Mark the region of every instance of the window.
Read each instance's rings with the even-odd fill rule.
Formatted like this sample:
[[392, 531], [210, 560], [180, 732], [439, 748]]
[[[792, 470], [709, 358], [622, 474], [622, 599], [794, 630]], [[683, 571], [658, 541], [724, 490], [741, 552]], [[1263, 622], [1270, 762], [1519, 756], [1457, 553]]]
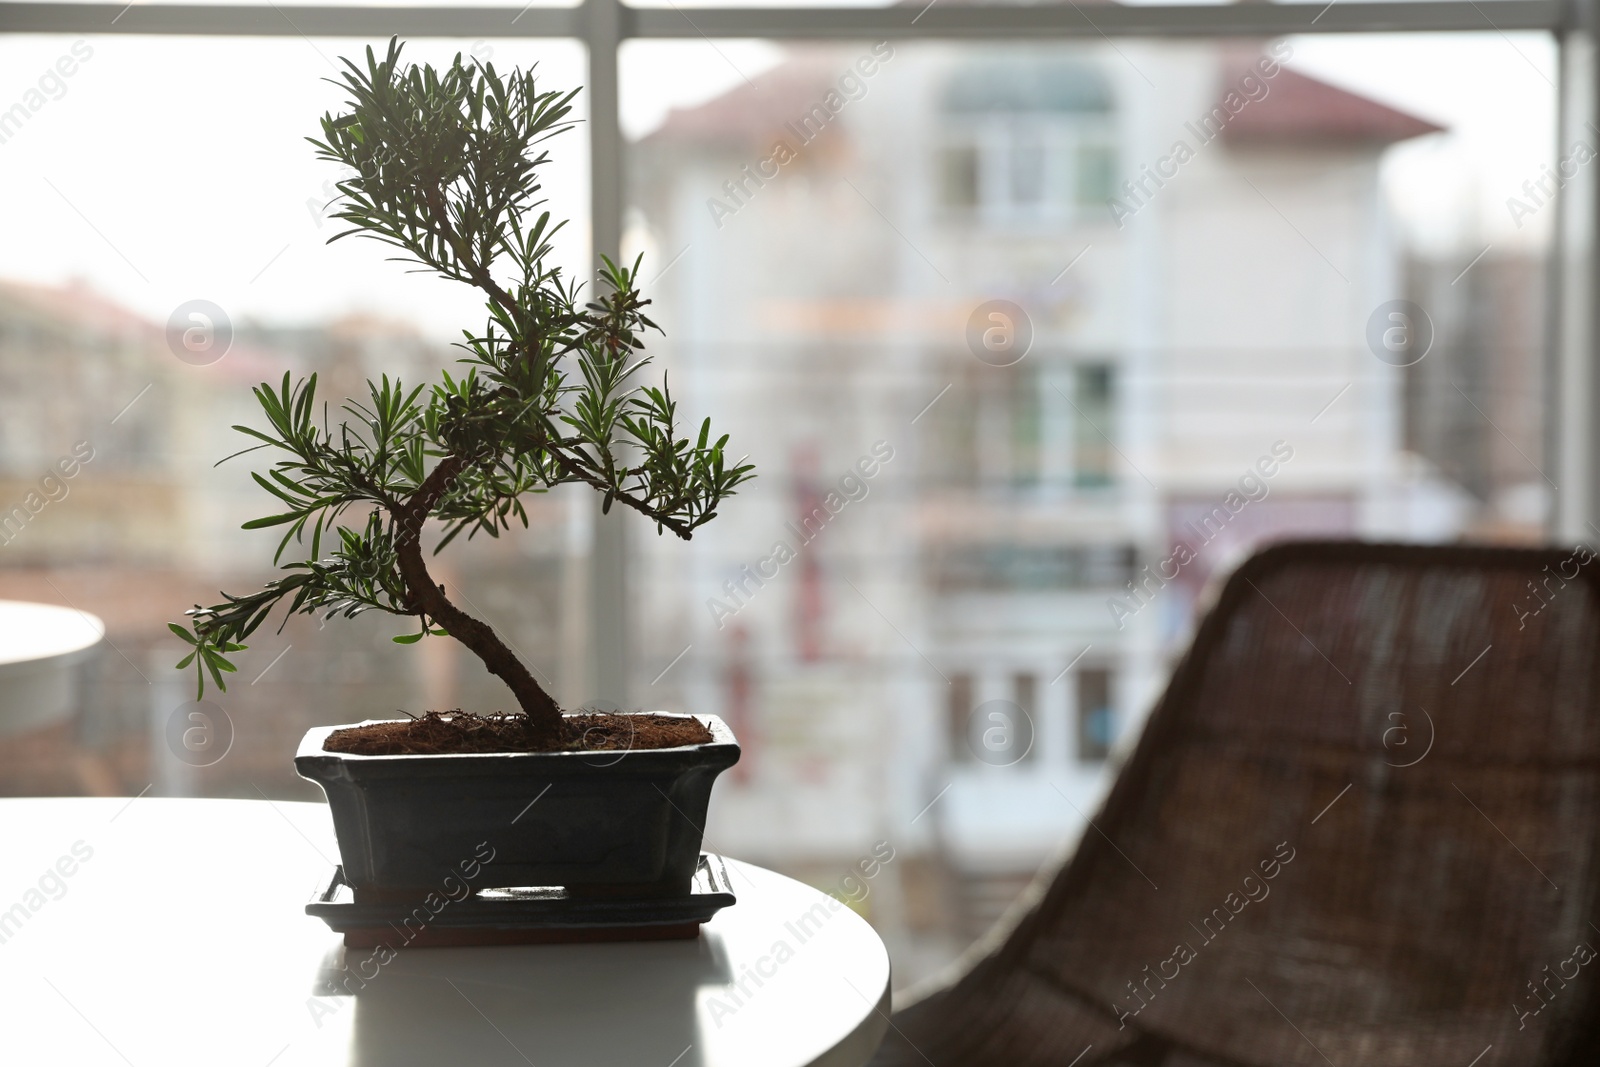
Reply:
[[1076, 701], [1076, 750], [1078, 759], [1085, 762], [1102, 761], [1107, 758], [1116, 735], [1116, 718], [1111, 695], [1111, 671], [1101, 668], [1085, 668], [1077, 672]]
[[947, 742], [949, 757], [952, 761], [970, 761], [973, 756], [970, 733], [975, 702], [974, 680], [970, 673], [960, 672], [951, 675], [946, 697]]
[[1083, 488], [1100, 488], [1114, 484], [1116, 449], [1114, 442], [1116, 430], [1113, 390], [1113, 370], [1109, 364], [1083, 364], [1075, 367], [1073, 376], [1074, 408], [1073, 434], [1074, 446], [1073, 478], [1076, 485]]
[[1041, 387], [1041, 361], [1031, 361], [1025, 360], [1014, 368], [996, 368], [1011, 371], [1005, 380], [1010, 392], [1005, 399], [1007, 411], [1001, 416], [1010, 429], [1008, 473], [1011, 485], [1018, 490], [1027, 490], [1039, 486], [1046, 473], [1047, 426], [1049, 398]]
[[[1038, 680], [1036, 675], [1026, 672], [1013, 672], [1004, 679], [1006, 696], [980, 700], [979, 680], [972, 672], [950, 673], [946, 694], [945, 715], [949, 761], [960, 764], [982, 764], [995, 767], [1011, 767], [1037, 759], [1037, 722]], [[1003, 680], [989, 675], [995, 683]]]
[[927, 459], [923, 477], [929, 481], [985, 491], [1049, 497], [1075, 490], [1099, 491], [1116, 486], [1119, 472], [1117, 436], [1119, 429], [1115, 392], [1116, 369], [1111, 362], [1087, 361], [1038, 345], [1015, 365], [997, 367], [978, 363], [967, 352], [943, 357], [954, 388], [918, 425], [920, 451]]
[[1091, 54], [1012, 56], [990, 49], [988, 56], [950, 66], [942, 98], [945, 143], [938, 153], [941, 175], [941, 204], [956, 218], [995, 224], [1104, 218], [1115, 161], [1109, 116], [1113, 106], [1109, 80]]
[[927, 582], [941, 593], [978, 592], [1017, 594], [1047, 594], [1053, 592], [1104, 592], [1118, 590], [1134, 578], [1136, 551], [1132, 546], [1111, 544], [1093, 545], [1020, 544], [1012, 541], [998, 540], [986, 543], [935, 545], [925, 562]]
[[975, 208], [979, 202], [979, 157], [977, 146], [968, 144], [948, 146], [940, 153], [941, 203], [948, 208], [965, 210]]
[[1046, 157], [1040, 131], [1024, 129], [1016, 131], [1011, 139], [1007, 170], [1009, 202], [1021, 209], [1035, 208], [1044, 202]]
[[[454, 577], [574, 707], [623, 678], [630, 704], [721, 713], [761, 745], [749, 779], [712, 807], [712, 840], [785, 869], [849, 866], [882, 833], [913, 869], [959, 880], [1055, 853], [1105, 782], [1112, 746], [1136, 733], [1177, 652], [1203, 583], [1264, 540], [1295, 534], [1441, 541], [1589, 537], [1581, 495], [1549, 488], [1590, 482], [1589, 352], [1568, 327], [1591, 307], [1588, 169], [1560, 213], [1520, 191], [1583, 132], [1593, 73], [1557, 67], [1555, 5], [1534, 3], [1497, 33], [1272, 35], [1285, 5], [1194, 5], [1177, 37], [1170, 8], [1100, 4], [1093, 32], [1045, 6], [937, 4], [915, 27], [946, 39], [900, 37], [922, 7], [794, 14], [662, 6], [621, 20], [639, 40], [589, 39], [597, 57], [619, 54], [620, 114], [599, 114], [552, 146], [565, 264], [583, 277], [595, 251], [645, 254], [645, 290], [665, 334], [646, 341], [686, 414], [710, 416], [762, 473], [686, 546], [638, 529], [610, 538], [582, 496], [530, 500], [531, 534], [469, 547]], [[325, 60], [387, 37], [387, 16], [345, 3], [326, 17], [342, 39], [96, 36], [98, 12], [64, 4], [29, 8], [30, 34], [0, 34], [1, 116], [82, 36], [95, 51], [55, 98], [0, 127], [0, 190], [12, 204], [0, 272], [0, 513], [27, 499], [45, 469], [86, 434], [97, 456], [0, 551], [0, 597], [72, 602], [111, 617], [115, 649], [85, 668], [80, 714], [37, 734], [0, 737], [0, 789], [15, 794], [102, 792], [310, 797], [284, 757], [308, 723], [432, 706], [501, 706], [499, 685], [446, 645], [396, 646], [372, 616], [254, 647], [228, 703], [239, 737], [217, 766], [190, 768], [150, 738], [183, 697], [162, 623], [187, 602], [259, 580], [257, 536], [237, 529], [261, 504], [239, 461], [212, 468], [249, 412], [246, 386], [287, 369], [316, 370], [336, 397], [372, 369], [439, 367], [477, 309], [442, 283], [398, 273], [376, 246], [322, 244], [333, 226], [312, 209], [329, 180], [301, 141], [332, 97]], [[587, 80], [582, 44], [605, 21], [518, 2], [503, 22], [545, 38], [417, 39], [410, 54], [436, 61], [461, 50], [505, 66], [537, 60], [553, 85]], [[1159, 561], [1281, 442], [1267, 496], [1247, 503], [1147, 605], [1123, 594], [1137, 561]], [[197, 295], [224, 306], [237, 332], [233, 353], [210, 368], [180, 363], [162, 338], [168, 315]], [[967, 947], [949, 914], [914, 916], [877, 893], [873, 921], [915, 933], [916, 951], [890, 944], [901, 981], [920, 979]], [[995, 299], [1024, 309], [1034, 344], [1015, 365], [984, 364], [961, 341], [969, 317]], [[1390, 299], [1424, 307], [1435, 341], [1421, 363], [1397, 368], [1366, 340], [1369, 320]], [[988, 703], [1028, 709], [1040, 736], [1010, 772], [978, 765]], [[1451, 31], [1485, 26], [1471, 0], [1396, 6], [1393, 23]], [[1267, 94], [1217, 121], [1222, 92], [1247, 64], [1289, 50]], [[283, 24], [267, 5], [198, 7], [208, 30]], [[802, 503], [834, 489], [847, 504], [797, 536]], [[782, 538], [796, 557], [759, 586], [746, 578]], [[458, 34], [462, 11], [419, 5], [406, 16]], [[1358, 30], [1370, 12], [1335, 4], [1317, 26]], [[601, 671], [594, 634], [609, 626], [628, 653]], [[172, 168], [178, 145], [198, 145], [205, 167]], [[731, 619], [706, 607], [744, 582]], [[684, 12], [712, 39], [649, 40], [684, 32]], [[135, 4], [117, 24], [137, 31], [150, 10]], [[1554, 85], [1573, 86], [1561, 129]], [[992, 39], [997, 18], [1021, 27], [1010, 41]]]
[[1071, 192], [1078, 207], [1085, 209], [1101, 208], [1114, 197], [1116, 166], [1115, 150], [1112, 145], [1087, 138], [1080, 144], [1076, 157], [1077, 174]]
[[955, 124], [937, 156], [940, 172], [941, 203], [953, 218], [1000, 223], [1105, 219], [1115, 171], [1115, 155], [1099, 120], [1044, 118], [1013, 119], [986, 117], [980, 122]]
[[1019, 762], [1037, 760], [1039, 751], [1036, 739], [1040, 709], [1038, 702], [1038, 678], [1033, 673], [1018, 673], [1012, 674], [1011, 683], [1012, 701], [1019, 713], [1013, 730], [1022, 737], [1024, 746], [1018, 756]]

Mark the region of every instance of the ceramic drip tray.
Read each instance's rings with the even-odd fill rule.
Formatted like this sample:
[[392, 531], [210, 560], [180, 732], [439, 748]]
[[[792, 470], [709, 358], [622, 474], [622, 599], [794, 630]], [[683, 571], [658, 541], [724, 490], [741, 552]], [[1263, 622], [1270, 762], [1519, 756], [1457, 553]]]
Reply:
[[449, 947], [474, 945], [687, 939], [697, 937], [700, 925], [736, 900], [722, 856], [701, 852], [689, 894], [678, 898], [573, 897], [560, 888], [486, 889], [455, 900], [437, 894], [425, 902], [389, 903], [357, 903], [341, 867], [336, 867], [327, 885], [305, 906], [307, 914], [320, 918], [333, 930], [343, 934], [346, 946], [358, 948]]

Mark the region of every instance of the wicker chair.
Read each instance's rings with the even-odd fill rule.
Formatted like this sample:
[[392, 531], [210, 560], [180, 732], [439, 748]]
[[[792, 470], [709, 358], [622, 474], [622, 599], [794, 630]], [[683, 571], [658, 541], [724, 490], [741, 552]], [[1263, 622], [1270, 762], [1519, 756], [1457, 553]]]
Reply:
[[1600, 565], [1579, 551], [1290, 542], [1255, 555], [1226, 583], [1097, 818], [1029, 911], [953, 984], [900, 1011], [874, 1063], [882, 1067], [1137, 1065], [1141, 1067], [1491, 1067], [1600, 1064], [1600, 917], [1596, 907], [1600, 773]]

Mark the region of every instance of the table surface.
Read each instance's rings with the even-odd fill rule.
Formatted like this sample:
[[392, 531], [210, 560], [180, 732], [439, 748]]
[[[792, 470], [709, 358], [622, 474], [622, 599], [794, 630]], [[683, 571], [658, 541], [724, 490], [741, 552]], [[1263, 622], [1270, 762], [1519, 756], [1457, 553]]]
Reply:
[[52, 658], [82, 651], [98, 643], [104, 637], [104, 624], [96, 616], [67, 607], [11, 600], [0, 600], [0, 671], [10, 665]]
[[145, 798], [0, 800], [0, 1063], [131, 1067], [457, 1064], [615, 1067], [862, 1067], [888, 1027], [890, 968], [884, 945], [864, 920], [826, 894], [757, 866], [728, 861], [739, 903], [719, 913], [694, 941], [469, 948], [406, 948], [380, 957], [379, 950], [344, 949], [340, 937], [302, 909], [338, 857], [326, 808], [313, 803]]

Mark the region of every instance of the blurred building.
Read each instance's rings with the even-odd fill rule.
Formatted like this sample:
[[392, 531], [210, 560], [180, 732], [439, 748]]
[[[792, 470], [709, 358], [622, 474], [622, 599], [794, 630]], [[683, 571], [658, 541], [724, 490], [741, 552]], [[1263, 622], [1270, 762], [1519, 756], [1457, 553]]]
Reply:
[[1406, 447], [1402, 371], [1375, 358], [1363, 339], [1369, 314], [1403, 292], [1402, 257], [1380, 193], [1378, 164], [1387, 145], [1438, 131], [1435, 125], [1281, 67], [1287, 46], [1135, 43], [1109, 48], [876, 46], [797, 50], [779, 67], [698, 108], [674, 111], [633, 155], [634, 241], [660, 273], [646, 282], [668, 335], [661, 347], [686, 409], [706, 413], [756, 462], [761, 476], [683, 551], [649, 540], [640, 685], [654, 703], [722, 712], [746, 741], [745, 762], [714, 805], [711, 838], [727, 851], [827, 878], [880, 838], [897, 848], [898, 877], [866, 905], [895, 947], [900, 972], [931, 966], [993, 920], [1035, 868], [1079, 833], [1186, 637], [1204, 582], [1268, 538], [1299, 533], [1448, 539], [1467, 522], [1471, 496]]
[[[231, 426], [263, 423], [251, 386], [314, 372], [334, 414], [344, 398], [364, 396], [366, 379], [384, 374], [428, 381], [457, 354], [401, 324], [354, 317], [319, 327], [239, 326], [222, 358], [199, 366], [177, 358], [163, 329], [78, 286], [55, 288], [0, 284], [0, 590], [0, 598], [64, 604], [97, 615], [107, 623], [105, 643], [81, 669], [81, 708], [73, 721], [21, 735], [0, 735], [0, 790], [9, 795], [131, 794], [319, 798], [319, 790], [295, 777], [290, 759], [304, 730], [315, 725], [461, 706], [498, 710], [513, 702], [501, 683], [466, 662], [471, 656], [444, 639], [404, 648], [390, 641], [407, 626], [377, 613], [350, 620], [293, 619], [279, 632], [277, 615], [257, 633], [225, 695], [209, 688], [206, 697], [217, 709], [222, 749], [189, 757], [172, 744], [167, 725], [195, 699], [193, 672], [172, 669], [185, 649], [166, 629], [187, 607], [258, 586], [273, 576], [272, 552], [282, 531], [242, 532], [240, 523], [270, 511], [271, 502], [248, 475], [264, 466], [263, 452], [217, 464], [250, 443]], [[497, 626], [558, 694], [576, 685], [582, 669], [566, 665], [567, 613], [575, 596], [565, 564], [575, 538], [565, 496], [530, 501], [531, 530], [497, 542], [463, 541], [433, 569], [468, 608]], [[72, 477], [59, 476], [61, 458], [74, 460]]]

